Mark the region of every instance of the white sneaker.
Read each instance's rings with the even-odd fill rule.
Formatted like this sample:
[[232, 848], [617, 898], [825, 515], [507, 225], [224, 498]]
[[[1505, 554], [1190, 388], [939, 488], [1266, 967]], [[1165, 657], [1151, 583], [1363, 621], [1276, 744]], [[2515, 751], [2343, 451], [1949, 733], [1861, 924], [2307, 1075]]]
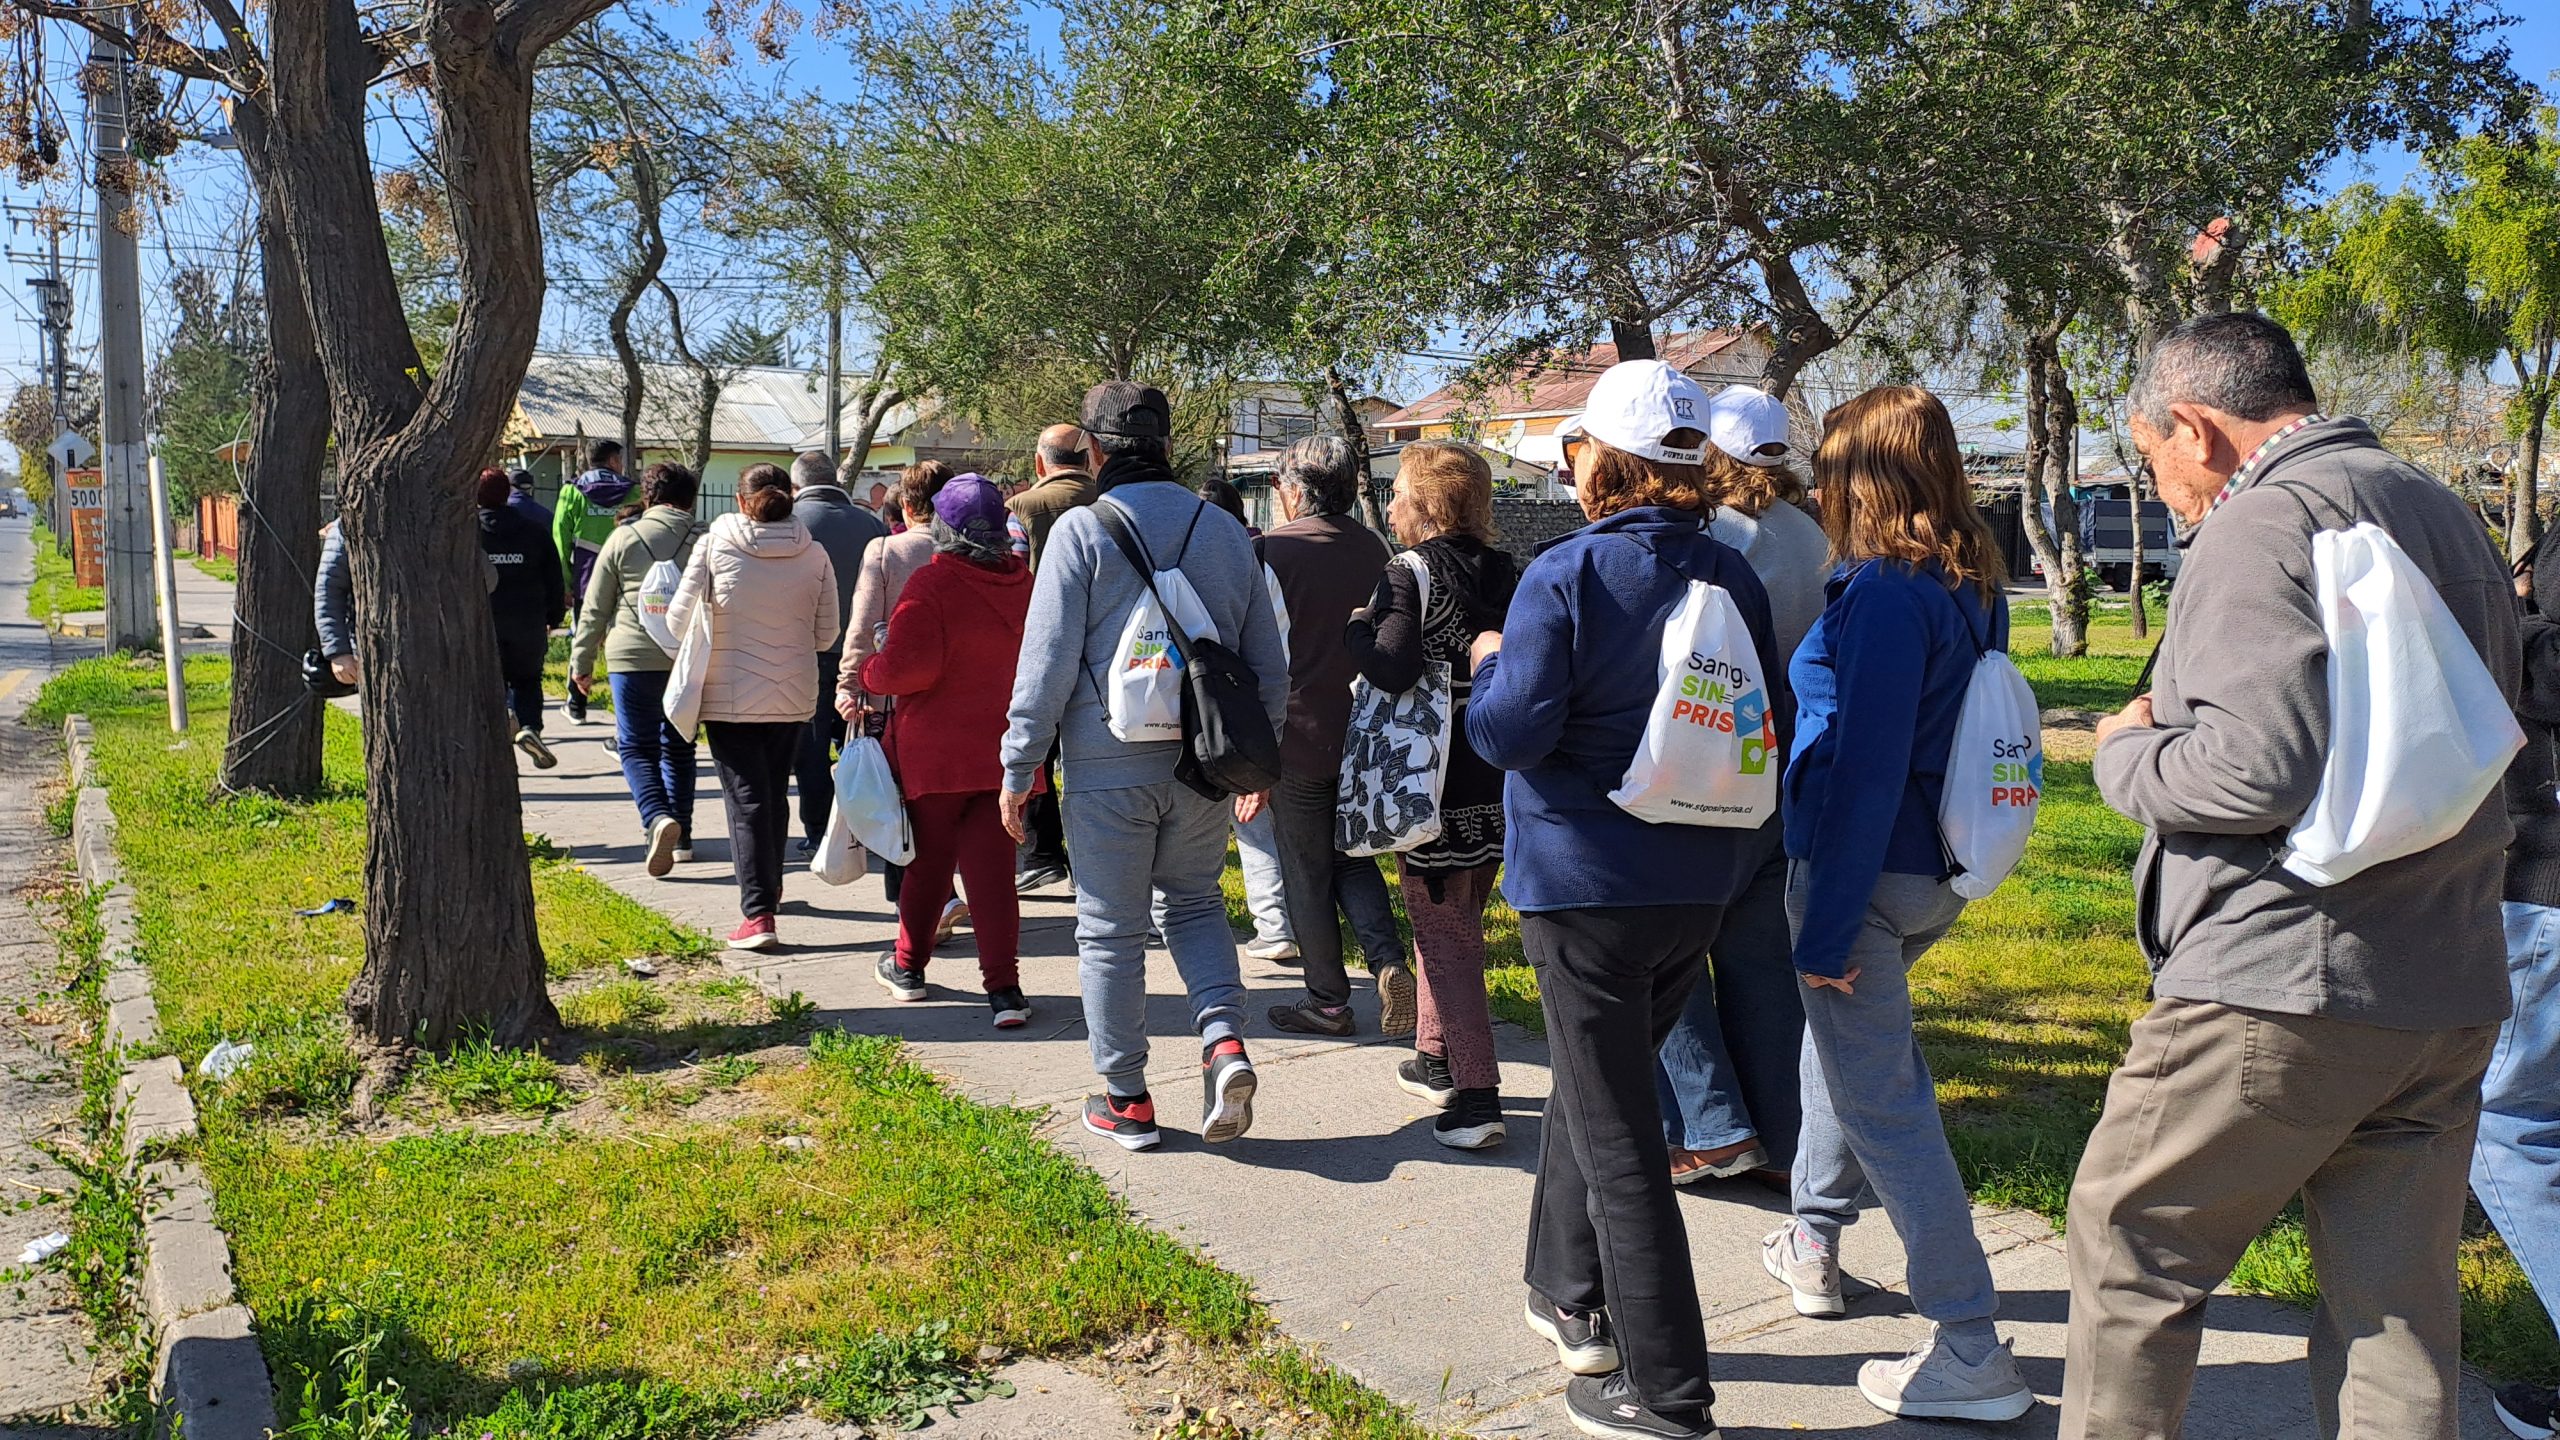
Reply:
[[1834, 1318], [1845, 1315], [1845, 1301], [1836, 1251], [1802, 1242], [1802, 1226], [1792, 1219], [1762, 1240], [1764, 1270], [1789, 1290], [1797, 1313], [1807, 1317]]
[[537, 769], [547, 770], [556, 767], [557, 758], [538, 733], [528, 728], [519, 728], [513, 738], [514, 745], [529, 758]]
[[676, 862], [682, 826], [671, 816], [662, 816], [651, 827], [649, 831], [645, 865], [646, 873], [653, 877], [662, 877], [669, 873]]
[[1282, 939], [1257, 939], [1245, 945], [1243, 953], [1249, 958], [1269, 962], [1278, 962], [1298, 958], [1301, 952], [1294, 940]]
[[1901, 1417], [2005, 1421], [2019, 1418], [2035, 1405], [2035, 1397], [2020, 1375], [2009, 1343], [2001, 1341], [1979, 1365], [1963, 1361], [1949, 1348], [1942, 1331], [1933, 1326], [1930, 1343], [1898, 1361], [1869, 1361], [1860, 1368], [1859, 1392], [1881, 1410]]

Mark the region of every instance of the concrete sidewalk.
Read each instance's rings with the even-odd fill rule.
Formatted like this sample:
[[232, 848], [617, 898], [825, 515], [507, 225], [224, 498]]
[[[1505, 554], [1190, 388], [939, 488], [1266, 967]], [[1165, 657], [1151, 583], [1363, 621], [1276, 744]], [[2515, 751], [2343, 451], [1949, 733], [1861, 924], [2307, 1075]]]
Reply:
[[[1438, 1425], [1486, 1436], [1568, 1436], [1553, 1352], [1521, 1325], [1520, 1262], [1548, 1079], [1542, 1040], [1499, 1025], [1509, 1142], [1488, 1156], [1459, 1155], [1430, 1139], [1431, 1113], [1391, 1083], [1402, 1043], [1318, 1041], [1275, 1035], [1260, 1024], [1261, 1007], [1296, 995], [1295, 972], [1247, 960], [1251, 1050], [1264, 1078], [1250, 1137], [1214, 1151], [1196, 1142], [1198, 1054], [1169, 958], [1151, 955], [1152, 1084], [1169, 1133], [1161, 1151], [1133, 1156], [1084, 1132], [1073, 1117], [1094, 1083], [1079, 1009], [1071, 894], [1063, 885], [1024, 899], [1023, 982], [1036, 1018], [1010, 1037], [991, 1029], [965, 937], [933, 962], [931, 1002], [891, 1003], [870, 973], [895, 933], [877, 876], [834, 890], [794, 867], [779, 924], [787, 949], [745, 961], [764, 984], [815, 1000], [823, 1023], [906, 1038], [922, 1061], [982, 1101], [1051, 1107], [1045, 1133], [1100, 1171], [1142, 1217], [1250, 1279], [1290, 1336]], [[1861, 1360], [1902, 1355], [1927, 1333], [1899, 1290], [1904, 1257], [1880, 1211], [1843, 1242], [1849, 1273], [1874, 1285], [1843, 1321], [1802, 1320], [1760, 1267], [1757, 1244], [1784, 1212], [1777, 1195], [1742, 1182], [1685, 1191], [1693, 1258], [1715, 1348], [1718, 1419], [1727, 1437], [1856, 1431], [1892, 1437], [1952, 1434], [1949, 1422], [1898, 1422], [1869, 1407], [1852, 1387]], [[638, 821], [599, 726], [554, 724], [547, 731], [562, 761], [554, 772], [523, 771], [527, 828], [570, 848], [596, 877], [677, 919], [719, 935], [736, 925], [737, 907], [716, 786], [707, 774], [696, 820], [698, 861], [657, 882], [643, 873]], [[2192, 1440], [2307, 1440], [2314, 1435], [2303, 1363], [2306, 1315], [2274, 1302], [2230, 1295], [2217, 1299], [2187, 1436]], [[2068, 1293], [2063, 1252], [2048, 1226], [2031, 1214], [1980, 1212], [1976, 1219], [2004, 1298], [2002, 1322], [2039, 1394], [2057, 1395]], [[2476, 1381], [2465, 1390], [2465, 1437], [2502, 1434]], [[2050, 1403], [1992, 1432], [2023, 1437], [2053, 1434], [2057, 1415]], [[1375, 1024], [1374, 996], [1357, 997], [1364, 1024]]]

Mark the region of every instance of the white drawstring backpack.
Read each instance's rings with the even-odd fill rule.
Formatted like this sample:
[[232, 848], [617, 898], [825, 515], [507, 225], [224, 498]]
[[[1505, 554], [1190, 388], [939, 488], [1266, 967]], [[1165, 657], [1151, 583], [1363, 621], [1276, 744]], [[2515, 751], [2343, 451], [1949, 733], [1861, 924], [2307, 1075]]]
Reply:
[[1649, 822], [1754, 829], [1775, 812], [1783, 758], [1776, 753], [1772, 692], [1747, 627], [1729, 592], [1704, 580], [1690, 580], [1687, 595], [1665, 625], [1658, 665], [1658, 692], [1637, 749], [1612, 800], [1629, 813]]

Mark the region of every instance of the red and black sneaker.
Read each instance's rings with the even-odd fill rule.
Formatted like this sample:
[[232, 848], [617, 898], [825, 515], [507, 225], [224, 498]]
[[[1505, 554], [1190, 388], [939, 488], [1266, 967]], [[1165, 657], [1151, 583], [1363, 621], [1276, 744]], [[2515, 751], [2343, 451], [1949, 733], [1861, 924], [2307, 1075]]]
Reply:
[[1083, 1109], [1083, 1125], [1089, 1132], [1105, 1137], [1131, 1151], [1154, 1149], [1160, 1144], [1161, 1134], [1155, 1119], [1154, 1107], [1150, 1096], [1122, 1097], [1101, 1094], [1089, 1096]]
[[1204, 1107], [1201, 1131], [1203, 1141], [1216, 1144], [1242, 1137], [1252, 1124], [1252, 1102], [1257, 1086], [1257, 1076], [1240, 1040], [1231, 1037], [1215, 1042], [1204, 1050], [1203, 1069]]

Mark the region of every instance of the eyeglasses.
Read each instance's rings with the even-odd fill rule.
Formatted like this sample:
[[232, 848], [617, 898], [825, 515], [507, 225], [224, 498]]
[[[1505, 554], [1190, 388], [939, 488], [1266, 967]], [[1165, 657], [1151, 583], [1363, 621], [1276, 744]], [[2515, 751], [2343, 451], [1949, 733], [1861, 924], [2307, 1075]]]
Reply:
[[1576, 464], [1575, 456], [1580, 447], [1587, 443], [1589, 437], [1580, 434], [1561, 437], [1559, 447], [1562, 458], [1569, 467]]

